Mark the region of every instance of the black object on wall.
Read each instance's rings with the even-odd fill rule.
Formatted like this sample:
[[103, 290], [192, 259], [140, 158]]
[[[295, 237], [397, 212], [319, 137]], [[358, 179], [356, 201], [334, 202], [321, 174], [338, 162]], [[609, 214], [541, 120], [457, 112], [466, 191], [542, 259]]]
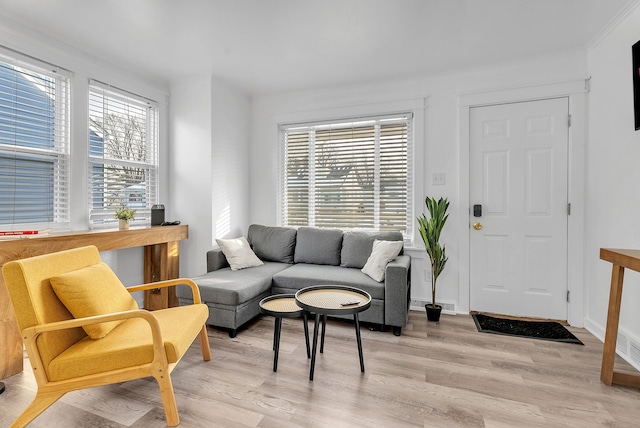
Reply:
[[640, 40], [632, 46], [633, 77], [634, 110], [635, 126], [636, 131], [640, 129]]

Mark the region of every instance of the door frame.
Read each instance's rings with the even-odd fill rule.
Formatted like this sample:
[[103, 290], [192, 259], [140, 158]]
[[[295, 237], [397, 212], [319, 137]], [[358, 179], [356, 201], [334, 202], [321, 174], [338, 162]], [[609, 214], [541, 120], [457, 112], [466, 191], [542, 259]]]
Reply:
[[567, 304], [567, 320], [570, 325], [577, 327], [584, 327], [584, 271], [585, 249], [584, 243], [585, 169], [586, 121], [586, 97], [589, 87], [588, 78], [565, 81], [458, 95], [459, 145], [459, 191], [457, 228], [461, 231], [460, 240], [458, 291], [458, 311], [465, 313], [470, 312], [470, 194], [469, 190], [470, 170], [470, 108], [475, 107], [567, 97], [571, 122], [568, 134], [568, 200], [571, 205], [571, 213], [568, 217], [567, 256], [567, 285], [570, 298]]

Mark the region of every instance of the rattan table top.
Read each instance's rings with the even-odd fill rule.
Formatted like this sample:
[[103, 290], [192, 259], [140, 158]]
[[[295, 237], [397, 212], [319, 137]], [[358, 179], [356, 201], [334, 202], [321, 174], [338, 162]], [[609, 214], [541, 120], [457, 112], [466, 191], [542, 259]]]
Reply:
[[[319, 286], [308, 287], [297, 292], [295, 298], [299, 306], [310, 312], [332, 315], [347, 314], [352, 314], [364, 311], [371, 306], [371, 298], [369, 294], [362, 290], [351, 287], [335, 285], [317, 285]], [[352, 303], [354, 304], [342, 305], [346, 302]]]
[[296, 312], [301, 310], [301, 309], [296, 302], [294, 296], [290, 297], [285, 297], [273, 299], [266, 301], [261, 304], [261, 307], [268, 311], [275, 312]]

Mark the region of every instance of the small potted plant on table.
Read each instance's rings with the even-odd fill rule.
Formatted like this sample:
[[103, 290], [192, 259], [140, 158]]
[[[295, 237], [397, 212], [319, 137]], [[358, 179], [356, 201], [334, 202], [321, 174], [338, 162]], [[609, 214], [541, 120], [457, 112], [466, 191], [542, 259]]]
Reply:
[[129, 224], [130, 220], [135, 216], [136, 210], [132, 209], [127, 206], [123, 204], [114, 212], [114, 217], [119, 220], [119, 229], [124, 230], [129, 229]]
[[439, 276], [443, 270], [448, 259], [446, 255], [445, 246], [440, 244], [439, 240], [441, 232], [448, 218], [447, 210], [449, 205], [449, 201], [442, 197], [437, 200], [431, 197], [426, 197], [425, 202], [431, 218], [426, 218], [424, 212], [418, 219], [420, 233], [429, 257], [432, 272], [431, 279], [431, 292], [432, 298], [431, 303], [425, 305], [428, 320], [438, 322], [441, 314], [442, 306], [436, 304], [436, 284]]

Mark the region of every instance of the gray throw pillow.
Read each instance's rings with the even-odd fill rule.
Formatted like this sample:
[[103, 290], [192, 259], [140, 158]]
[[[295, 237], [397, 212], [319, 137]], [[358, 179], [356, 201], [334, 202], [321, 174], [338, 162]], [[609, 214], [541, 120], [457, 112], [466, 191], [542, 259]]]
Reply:
[[343, 232], [338, 229], [325, 229], [313, 227], [300, 227], [297, 231], [297, 236], [295, 252], [295, 263], [304, 263], [339, 266]]
[[294, 259], [294, 253], [296, 242], [296, 229], [287, 227], [275, 227], [252, 224], [248, 230], [248, 240], [255, 254], [263, 261], [271, 261], [285, 263], [293, 263]]
[[340, 266], [360, 269], [364, 267], [372, 251], [373, 242], [376, 239], [384, 241], [403, 241], [402, 233], [398, 231], [382, 231], [376, 232], [354, 231], [349, 231], [344, 233], [341, 254], [341, 262]]

